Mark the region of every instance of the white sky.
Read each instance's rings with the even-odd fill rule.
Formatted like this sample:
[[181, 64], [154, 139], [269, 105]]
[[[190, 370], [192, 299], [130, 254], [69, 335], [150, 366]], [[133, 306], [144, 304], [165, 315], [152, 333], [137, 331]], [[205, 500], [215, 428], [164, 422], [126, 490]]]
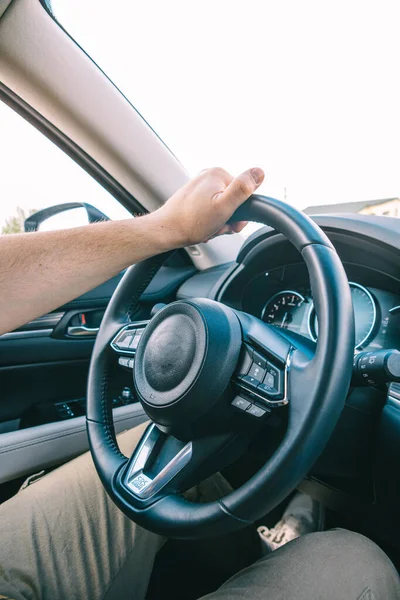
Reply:
[[[400, 196], [399, 33], [400, 6], [397, 0], [337, 0], [329, 2], [318, 0], [229, 0], [140, 0], [52, 0], [53, 9], [59, 20], [127, 96], [192, 174], [208, 166], [221, 165], [234, 174], [251, 166], [262, 166], [267, 175], [261, 192], [284, 199], [285, 190], [288, 202], [300, 208], [310, 205]], [[116, 214], [116, 209], [106, 209], [110, 204], [109, 196], [50, 144], [18, 117], [11, 117], [7, 108], [0, 105], [0, 132], [7, 145], [1, 143], [0, 222], [18, 205], [38, 207], [71, 199], [91, 201], [105, 212]]]

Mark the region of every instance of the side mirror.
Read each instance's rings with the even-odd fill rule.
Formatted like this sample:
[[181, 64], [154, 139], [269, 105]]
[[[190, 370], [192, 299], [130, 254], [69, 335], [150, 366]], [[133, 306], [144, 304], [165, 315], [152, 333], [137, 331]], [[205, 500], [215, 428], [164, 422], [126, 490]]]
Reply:
[[[39, 211], [29, 216], [24, 223], [24, 228], [25, 232], [33, 232], [48, 229], [60, 229], [88, 224], [101, 221], [108, 221], [109, 217], [90, 204], [82, 202], [71, 202], [52, 206]], [[56, 216], [68, 211], [73, 211], [68, 215], [67, 226], [64, 219]]]

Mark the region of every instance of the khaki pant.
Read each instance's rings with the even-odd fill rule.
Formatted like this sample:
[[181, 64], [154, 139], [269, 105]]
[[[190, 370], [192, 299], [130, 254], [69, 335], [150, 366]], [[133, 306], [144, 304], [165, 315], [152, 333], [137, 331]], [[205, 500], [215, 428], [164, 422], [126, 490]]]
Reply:
[[[85, 454], [53, 472], [20, 492], [12, 499], [0, 506], [0, 598], [11, 598], [15, 600], [140, 600], [144, 598], [156, 554], [163, 542], [162, 538], [143, 529], [126, 518], [113, 504], [104, 491], [95, 471], [90, 455]], [[214, 599], [244, 599], [303, 600], [322, 599], [387, 600], [400, 598], [400, 585], [395, 569], [383, 552], [364, 537], [344, 531], [337, 530], [325, 533], [306, 536], [291, 543], [238, 574], [220, 589], [207, 597]], [[120, 447], [125, 454], [130, 455], [142, 435], [145, 424], [119, 436]], [[216, 477], [204, 488], [200, 487], [196, 495], [206, 494], [210, 500], [224, 493], [224, 479]]]

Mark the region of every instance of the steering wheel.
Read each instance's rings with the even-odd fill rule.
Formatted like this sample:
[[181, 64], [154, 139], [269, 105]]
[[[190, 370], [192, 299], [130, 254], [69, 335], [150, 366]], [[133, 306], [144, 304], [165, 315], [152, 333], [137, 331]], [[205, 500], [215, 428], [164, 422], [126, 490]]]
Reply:
[[[110, 497], [129, 518], [149, 530], [169, 537], [196, 538], [224, 534], [243, 527], [264, 516], [284, 499], [307, 474], [325, 446], [341, 414], [350, 382], [354, 348], [353, 308], [346, 274], [334, 247], [319, 227], [304, 214], [275, 199], [254, 195], [240, 207], [231, 220], [248, 220], [267, 224], [283, 234], [298, 250], [307, 266], [319, 327], [318, 339], [315, 351], [307, 349], [275, 328], [250, 315], [205, 298], [176, 301], [163, 308], [149, 321], [135, 321], [140, 296], [171, 252], [148, 259], [129, 268], [114, 293], [104, 315], [94, 347], [89, 374], [87, 401], [87, 428], [92, 456], [99, 476]], [[240, 487], [219, 500], [202, 504], [188, 501], [183, 494], [189, 488], [239, 458], [273, 413], [287, 410], [287, 431], [279, 446], [259, 471]], [[112, 400], [108, 392], [110, 371], [117, 361], [133, 368], [133, 379], [137, 395], [151, 422], [132, 456], [128, 459], [119, 450], [113, 426]]]

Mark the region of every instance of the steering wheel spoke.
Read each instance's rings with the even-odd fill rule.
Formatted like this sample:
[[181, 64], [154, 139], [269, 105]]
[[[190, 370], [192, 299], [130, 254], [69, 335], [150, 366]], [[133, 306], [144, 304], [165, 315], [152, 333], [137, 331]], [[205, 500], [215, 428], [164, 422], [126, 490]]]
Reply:
[[121, 327], [118, 332], [113, 338], [110, 344], [111, 348], [118, 357], [118, 364], [126, 369], [133, 370], [134, 364], [134, 358], [140, 341], [145, 328], [149, 322], [148, 320], [144, 321], [132, 322]]
[[233, 380], [242, 401], [235, 398], [233, 405], [259, 418], [271, 412], [273, 408], [284, 406], [288, 403], [288, 372], [292, 348], [291, 344], [272, 327], [262, 322], [258, 319], [248, 314], [237, 311], [242, 328], [244, 340], [238, 365]]
[[185, 443], [165, 434], [158, 429], [155, 424], [151, 424], [147, 429], [142, 439], [127, 465], [121, 478], [121, 485], [128, 491], [139, 506], [143, 505], [156, 497], [178, 491], [179, 487], [179, 482], [182, 478], [183, 473], [193, 457], [193, 445], [190, 441]]
[[165, 497], [184, 492], [205, 478], [215, 473], [221, 468], [242, 454], [250, 439], [248, 435], [227, 433], [207, 437], [201, 440], [183, 441], [162, 432], [153, 422], [146, 430], [138, 446], [118, 477], [118, 483], [124, 496], [129, 495], [130, 501], [138, 510], [143, 510], [148, 506]]

